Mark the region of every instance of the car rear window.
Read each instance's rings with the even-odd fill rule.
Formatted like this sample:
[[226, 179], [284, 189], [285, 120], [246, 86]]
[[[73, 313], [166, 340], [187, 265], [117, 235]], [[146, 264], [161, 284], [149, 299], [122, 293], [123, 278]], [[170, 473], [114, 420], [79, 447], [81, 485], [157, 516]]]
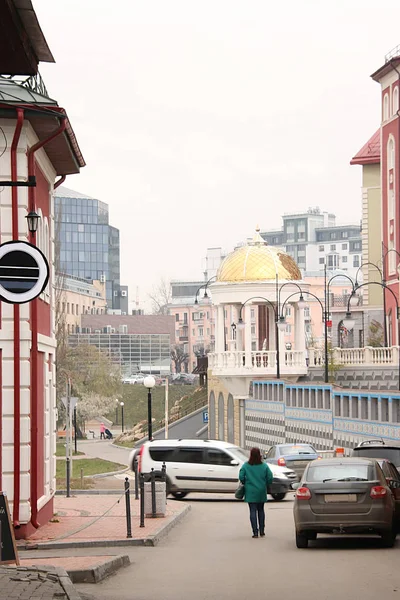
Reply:
[[280, 454], [285, 455], [311, 454], [316, 454], [316, 451], [312, 446], [308, 445], [282, 445], [284, 446], [280, 446]]
[[400, 466], [400, 448], [386, 448], [383, 446], [376, 447], [374, 446], [365, 447], [355, 448], [353, 451], [353, 455], [364, 457], [373, 458], [384, 458], [391, 461], [393, 463], [398, 467]]
[[307, 475], [307, 482], [320, 482], [344, 480], [363, 480], [370, 481], [374, 479], [374, 469], [372, 465], [364, 464], [333, 464], [331, 465], [316, 465], [309, 468]]

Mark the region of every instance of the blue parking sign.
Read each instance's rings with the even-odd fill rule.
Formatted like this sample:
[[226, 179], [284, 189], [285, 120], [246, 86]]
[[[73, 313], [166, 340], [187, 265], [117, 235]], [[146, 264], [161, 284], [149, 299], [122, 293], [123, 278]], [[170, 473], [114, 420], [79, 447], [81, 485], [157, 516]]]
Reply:
[[203, 411], [203, 423], [208, 423], [208, 411]]

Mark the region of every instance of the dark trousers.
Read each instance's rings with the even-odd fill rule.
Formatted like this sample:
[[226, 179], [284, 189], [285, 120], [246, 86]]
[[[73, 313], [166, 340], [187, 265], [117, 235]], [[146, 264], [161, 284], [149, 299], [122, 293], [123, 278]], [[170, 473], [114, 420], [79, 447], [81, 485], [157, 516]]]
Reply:
[[249, 502], [250, 517], [251, 527], [252, 525], [253, 534], [258, 534], [258, 530], [260, 533], [264, 533], [265, 527], [265, 516], [264, 503], [253, 503]]
[[105, 433], [103, 432], [101, 432], [100, 435], [100, 439], [107, 439], [105, 437]]

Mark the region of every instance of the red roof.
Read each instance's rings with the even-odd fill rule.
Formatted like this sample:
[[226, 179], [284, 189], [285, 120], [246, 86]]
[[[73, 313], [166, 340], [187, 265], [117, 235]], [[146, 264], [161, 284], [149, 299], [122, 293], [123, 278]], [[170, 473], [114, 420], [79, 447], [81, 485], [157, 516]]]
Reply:
[[387, 74], [394, 70], [398, 70], [395, 68], [399, 65], [400, 61], [400, 56], [396, 56], [386, 61], [385, 64], [372, 74], [371, 77], [374, 81], [378, 82]]
[[170, 343], [173, 344], [175, 339], [175, 317], [170, 315], [88, 315], [84, 314], [81, 319], [81, 325], [85, 328], [90, 327], [93, 333], [96, 330], [103, 330], [105, 327], [110, 326], [115, 329], [116, 333], [119, 333], [119, 327], [123, 325], [127, 325], [127, 330], [129, 334], [170, 334]]
[[355, 156], [354, 156], [350, 162], [351, 165], [355, 165], [380, 164], [380, 129], [374, 133], [374, 134]]

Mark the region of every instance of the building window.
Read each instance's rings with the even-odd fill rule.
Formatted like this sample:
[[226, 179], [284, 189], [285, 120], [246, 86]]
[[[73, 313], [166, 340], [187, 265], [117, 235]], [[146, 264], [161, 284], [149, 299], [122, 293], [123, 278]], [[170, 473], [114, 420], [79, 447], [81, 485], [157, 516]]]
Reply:
[[289, 335], [291, 334], [291, 330], [292, 328], [291, 324], [287, 324], [286, 327], [285, 332], [288, 336]]
[[353, 267], [359, 267], [360, 265], [360, 259], [359, 255], [354, 255], [353, 258]]
[[198, 333], [199, 337], [203, 337], [204, 335], [204, 329], [203, 327], [199, 327], [198, 329]]
[[76, 306], [76, 315], [79, 315], [79, 307], [77, 303]]
[[385, 93], [383, 101], [383, 120], [386, 121], [388, 120], [389, 116], [389, 97], [388, 93]]
[[304, 309], [304, 314], [305, 318], [309, 318], [310, 316], [310, 307], [308, 306], [307, 305]]
[[179, 314], [175, 314], [175, 318], [176, 322], [179, 322]]
[[256, 328], [253, 324], [251, 327], [251, 334], [254, 335], [256, 334]]
[[344, 239], [348, 238], [348, 232], [346, 231], [342, 231], [341, 234], [341, 238]]
[[324, 250], [324, 245], [320, 245], [319, 248], [319, 252], [323, 252]]
[[325, 263], [325, 259], [326, 258], [322, 257], [320, 258], [319, 259], [319, 264], [323, 265]]
[[331, 254], [327, 256], [327, 266], [330, 268], [338, 268], [339, 264], [339, 256], [336, 254]]
[[343, 256], [342, 258], [342, 262], [345, 263], [347, 263], [348, 259], [348, 258], [347, 256]]
[[70, 303], [67, 303], [67, 314], [70, 314]]
[[255, 310], [253, 309], [251, 309], [251, 319], [255, 319]]
[[332, 245], [330, 245], [330, 251], [334, 252], [335, 250], [336, 252], [336, 245], [334, 244]]
[[207, 328], [207, 336], [210, 336], [210, 328]]
[[286, 309], [286, 317], [291, 317], [291, 306], [287, 306]]
[[192, 329], [192, 334], [194, 338], [195, 335], [195, 329]]
[[393, 87], [393, 95], [392, 100], [393, 108], [392, 106], [393, 115], [396, 115], [399, 109], [399, 89], [397, 85]]
[[349, 244], [345, 243], [343, 244], [342, 245], [342, 250], [346, 250], [348, 249], [348, 245]]
[[387, 162], [388, 160], [388, 168], [393, 170], [395, 162], [395, 157], [394, 142], [393, 137], [390, 137], [389, 141], [388, 142], [388, 147], [387, 151], [388, 155]]
[[335, 232], [330, 232], [329, 238], [332, 240], [336, 239], [336, 235]]

